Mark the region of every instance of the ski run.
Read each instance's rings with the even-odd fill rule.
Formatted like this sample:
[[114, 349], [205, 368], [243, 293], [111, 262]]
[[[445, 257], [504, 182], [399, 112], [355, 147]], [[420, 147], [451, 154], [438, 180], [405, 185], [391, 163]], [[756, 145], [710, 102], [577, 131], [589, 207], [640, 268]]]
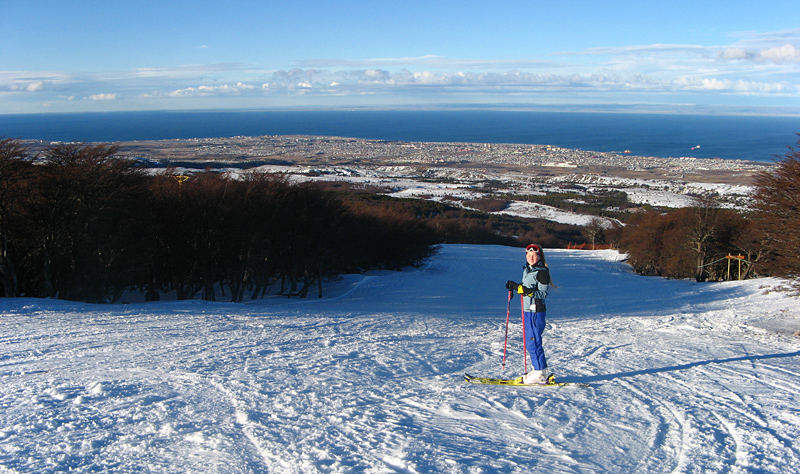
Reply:
[[511, 301], [507, 367], [501, 370], [509, 279], [520, 279], [525, 250], [495, 246], [445, 245], [423, 268], [343, 277], [327, 283], [324, 299], [274, 297], [237, 304], [194, 301], [92, 305], [52, 300], [0, 299], [0, 473], [395, 473], [783, 473], [800, 472], [800, 338], [791, 335], [800, 328], [800, 304], [773, 279], [702, 284], [634, 275], [616, 251], [546, 251], [556, 288], [548, 299], [548, 325], [543, 337], [550, 366], [559, 381], [589, 383], [590, 387], [516, 387], [465, 383], [463, 375], [510, 378], [523, 374], [520, 300]]

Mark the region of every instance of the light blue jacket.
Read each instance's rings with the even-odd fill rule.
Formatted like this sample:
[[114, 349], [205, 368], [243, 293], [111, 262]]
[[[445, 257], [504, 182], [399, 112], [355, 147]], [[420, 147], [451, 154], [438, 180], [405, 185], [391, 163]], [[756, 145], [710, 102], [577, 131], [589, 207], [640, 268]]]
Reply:
[[538, 264], [535, 266], [526, 265], [523, 270], [521, 285], [532, 290], [532, 293], [523, 295], [523, 307], [525, 311], [542, 312], [546, 312], [546, 307], [544, 303], [548, 293], [550, 280], [549, 270], [543, 265]]

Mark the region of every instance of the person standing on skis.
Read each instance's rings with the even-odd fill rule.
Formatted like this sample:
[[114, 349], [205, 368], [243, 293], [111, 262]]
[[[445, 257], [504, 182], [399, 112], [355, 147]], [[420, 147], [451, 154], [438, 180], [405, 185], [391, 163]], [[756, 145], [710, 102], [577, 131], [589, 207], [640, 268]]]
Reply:
[[545, 302], [551, 282], [550, 274], [542, 248], [534, 243], [526, 247], [526, 264], [523, 269], [522, 282], [518, 284], [512, 281], [507, 281], [506, 288], [510, 291], [515, 291], [523, 296], [524, 330], [533, 364], [533, 370], [523, 376], [523, 383], [528, 384], [546, 384], [551, 375], [547, 370], [547, 363], [542, 344], [542, 335], [545, 329], [546, 317], [546, 307]]

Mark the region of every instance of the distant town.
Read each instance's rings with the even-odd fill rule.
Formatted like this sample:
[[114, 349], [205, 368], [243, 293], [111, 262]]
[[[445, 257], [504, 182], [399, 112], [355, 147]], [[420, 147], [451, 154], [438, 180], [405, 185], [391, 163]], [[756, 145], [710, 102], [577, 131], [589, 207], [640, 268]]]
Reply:
[[217, 162], [234, 164], [265, 160], [293, 165], [349, 165], [372, 166], [403, 165], [445, 166], [467, 168], [502, 169], [520, 171], [545, 168], [551, 173], [613, 173], [621, 177], [654, 177], [744, 184], [748, 184], [752, 174], [767, 168], [772, 164], [739, 160], [699, 159], [688, 157], [669, 158], [638, 156], [630, 152], [597, 152], [533, 144], [442, 143], [434, 142], [404, 142], [335, 137], [291, 136], [260, 136], [254, 137], [210, 138], [130, 142], [120, 142], [122, 156], [159, 162], [172, 161]]
[[[409, 142], [314, 136], [241, 136], [226, 138], [207, 138], [120, 142], [119, 156], [139, 161], [146, 168], [161, 169], [172, 167], [179, 173], [190, 173], [209, 168], [234, 171], [251, 168], [284, 173], [299, 181], [319, 181], [346, 182], [397, 197], [434, 200], [468, 208], [473, 200], [500, 198], [512, 201], [504, 213], [585, 225], [590, 218], [573, 209], [572, 203], [580, 203], [580, 196], [599, 196], [609, 192], [625, 192], [628, 202], [638, 206], [673, 208], [693, 206], [699, 196], [710, 196], [726, 207], [744, 209], [749, 205], [753, 179], [757, 173], [771, 168], [775, 164], [749, 161], [680, 157], [668, 158], [639, 156], [631, 152], [599, 152], [536, 144], [510, 144]], [[548, 195], [571, 194], [560, 208], [516, 202], [515, 196]], [[51, 142], [27, 141], [34, 150], [46, 147]]]

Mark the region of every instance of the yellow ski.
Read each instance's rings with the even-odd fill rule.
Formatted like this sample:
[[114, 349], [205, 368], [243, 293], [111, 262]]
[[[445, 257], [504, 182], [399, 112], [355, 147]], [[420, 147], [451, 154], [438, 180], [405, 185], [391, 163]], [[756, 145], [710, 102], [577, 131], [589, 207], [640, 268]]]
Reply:
[[556, 381], [554, 375], [550, 376], [547, 384], [524, 384], [522, 376], [512, 379], [493, 378], [481, 377], [475, 377], [465, 373], [464, 378], [467, 383], [482, 384], [503, 385], [518, 386], [543, 387], [556, 387], [573, 386], [588, 387], [589, 383], [559, 382]]

